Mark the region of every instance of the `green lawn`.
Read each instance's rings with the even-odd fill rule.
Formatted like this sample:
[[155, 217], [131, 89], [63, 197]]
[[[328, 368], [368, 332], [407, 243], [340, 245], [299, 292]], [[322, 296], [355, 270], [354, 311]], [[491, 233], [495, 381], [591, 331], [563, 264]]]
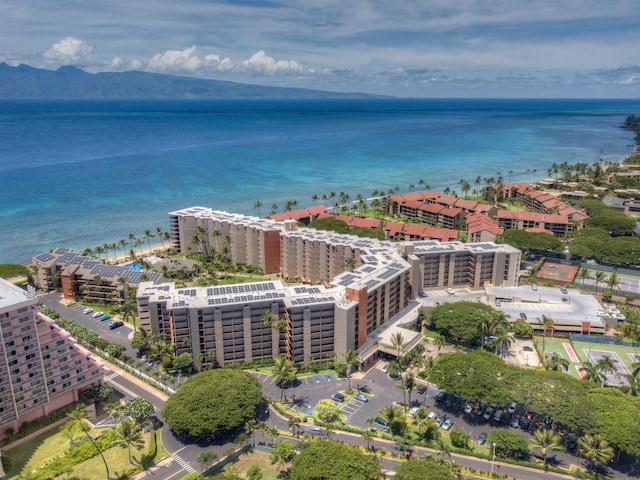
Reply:
[[[16, 447], [3, 450], [12, 460], [12, 467], [7, 473], [7, 479], [27, 474], [40, 468], [69, 449], [70, 445], [69, 441], [61, 432], [62, 426], [40, 435]], [[104, 465], [100, 456], [96, 456], [72, 468], [73, 474], [81, 478], [99, 479], [106, 476]], [[104, 453], [112, 475], [117, 472], [128, 471], [137, 466], [128, 463], [127, 449], [120, 447], [112, 447]], [[149, 453], [150, 439], [150, 433], [144, 434], [145, 444], [141, 450], [132, 449], [132, 457], [140, 459], [142, 455]], [[161, 446], [157, 445], [153, 457], [155, 461], [169, 455]]]
[[12, 462], [12, 468], [7, 472], [7, 478], [12, 478], [22, 473], [26, 473], [36, 469], [45, 464], [49, 460], [59, 455], [68, 449], [70, 445], [68, 439], [60, 432], [61, 426], [47, 432], [13, 448], [6, 446], [3, 450], [10, 458]]
[[243, 478], [246, 478], [247, 471], [254, 465], [257, 465], [260, 469], [263, 475], [261, 480], [277, 480], [279, 477], [279, 470], [276, 465], [270, 465], [270, 454], [254, 450], [242, 455], [235, 461], [226, 466], [220, 471], [215, 473], [226, 473], [235, 472]]
[[[133, 464], [129, 463], [128, 458], [127, 448], [118, 446], [113, 447], [103, 453], [108, 466], [112, 478], [115, 474], [130, 470], [137, 467], [142, 456], [149, 453], [150, 437], [150, 432], [144, 435], [145, 445], [140, 449], [131, 448], [131, 452]], [[86, 461], [73, 467], [72, 471], [72, 475], [82, 478], [88, 478], [95, 479], [106, 478], [106, 471], [101, 457], [98, 455]], [[154, 461], [170, 455], [158, 444], [153, 457]], [[160, 435], [158, 431], [157, 438], [159, 439]]]

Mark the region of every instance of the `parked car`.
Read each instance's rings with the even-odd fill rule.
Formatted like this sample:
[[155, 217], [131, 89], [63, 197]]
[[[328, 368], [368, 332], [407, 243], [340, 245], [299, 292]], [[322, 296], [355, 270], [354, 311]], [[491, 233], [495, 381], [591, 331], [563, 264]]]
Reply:
[[563, 287], [564, 288], [560, 288], [561, 293], [564, 294], [568, 294], [568, 290], [567, 289]]
[[575, 435], [571, 435], [568, 440], [567, 445], [567, 449], [572, 450], [576, 449], [577, 447], [578, 437]]
[[500, 409], [496, 409], [494, 414], [493, 417], [493, 421], [497, 423], [500, 423], [503, 419], [504, 415], [504, 411]]
[[445, 418], [443, 417], [438, 417], [435, 419], [436, 425], [439, 429], [443, 424], [445, 420]]
[[435, 402], [440, 402], [444, 401], [447, 397], [447, 392], [443, 391], [440, 391], [436, 396], [435, 400], [437, 401]]
[[426, 298], [427, 296], [427, 294], [423, 291], [419, 291], [418, 295], [422, 298]]
[[485, 420], [489, 420], [492, 416], [495, 410], [494, 407], [490, 406], [485, 410], [485, 411], [483, 416]]
[[380, 417], [376, 417], [374, 421], [378, 424], [385, 427], [389, 427], [389, 422], [384, 419]]
[[368, 396], [362, 393], [359, 393], [355, 395], [354, 394], [354, 398], [362, 402], [367, 403], [369, 399]]
[[109, 323], [109, 329], [113, 330], [114, 329], [118, 328], [124, 325], [125, 324], [121, 321], [111, 321], [113, 322]]
[[435, 412], [431, 412], [427, 415], [427, 419], [432, 420], [436, 418], [436, 414]]
[[425, 394], [425, 393], [427, 390], [427, 385], [422, 385], [417, 389], [417, 393], [420, 394]]
[[487, 406], [486, 402], [482, 401], [481, 401], [476, 412], [476, 415], [479, 417], [483, 415]]
[[102, 316], [103, 314], [104, 316], [104, 312], [103, 312], [99, 311], [101, 312], [96, 312], [91, 316], [94, 318], [98, 318]]
[[64, 306], [68, 307], [72, 306], [76, 304], [76, 302], [72, 300], [65, 302]]
[[386, 373], [389, 371], [390, 366], [391, 365], [387, 364], [383, 366], [382, 369], [383, 372]]
[[344, 402], [346, 397], [342, 394], [340, 393], [336, 393], [331, 396], [331, 400], [339, 404], [340, 403]]
[[100, 321], [105, 321], [111, 319], [111, 316], [109, 315], [103, 315], [100, 317]]
[[146, 363], [148, 359], [146, 355], [142, 355], [141, 360], [142, 363]]
[[409, 410], [408, 417], [412, 419], [415, 418], [415, 417], [419, 410], [419, 408], [418, 406], [414, 406]]
[[515, 412], [518, 406], [517, 402], [513, 401], [514, 402], [511, 402], [507, 409], [507, 412], [510, 414], [516, 413]]
[[452, 288], [448, 287], [445, 290], [448, 294], [453, 295], [455, 292]]
[[534, 282], [532, 285], [531, 283], [531, 288], [533, 291], [537, 291], [538, 289], [537, 285]]
[[520, 415], [515, 415], [512, 419], [510, 423], [510, 426], [513, 428], [517, 428], [520, 426], [520, 422], [521, 418]]
[[94, 311], [93, 310], [92, 308], [85, 308], [83, 311], [84, 314], [88, 314]]
[[533, 350], [533, 348], [529, 346], [526, 345], [522, 347], [522, 350], [528, 352], [532, 352]]
[[487, 434], [486, 432], [481, 432], [477, 438], [476, 442], [477, 442], [478, 445], [482, 445], [486, 442]]
[[531, 424], [531, 420], [530, 420], [527, 418], [522, 418], [520, 422], [520, 428], [523, 430], [528, 430]]
[[443, 423], [442, 426], [442, 427], [445, 431], [449, 431], [452, 428], [453, 424], [453, 420], [449, 418], [446, 418]]
[[465, 403], [464, 412], [466, 414], [468, 414], [472, 413], [474, 405], [470, 402]]

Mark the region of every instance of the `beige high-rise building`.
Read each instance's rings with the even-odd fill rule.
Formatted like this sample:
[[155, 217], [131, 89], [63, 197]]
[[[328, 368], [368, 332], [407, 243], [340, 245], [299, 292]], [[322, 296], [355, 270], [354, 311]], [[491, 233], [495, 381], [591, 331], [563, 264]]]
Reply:
[[[421, 241], [415, 242], [391, 242], [299, 227], [291, 220], [282, 222], [194, 207], [170, 213], [172, 245], [182, 253], [225, 249], [233, 262], [256, 265], [268, 273], [278, 273], [281, 280], [216, 287], [178, 288], [172, 283], [141, 282], [139, 286], [137, 300], [141, 324], [155, 334], [164, 334], [167, 340], [177, 345], [177, 354], [189, 352], [198, 364], [215, 361], [221, 364], [264, 359], [285, 355], [297, 364], [342, 357], [350, 349], [371, 349], [371, 334], [385, 328], [386, 322], [407, 307], [420, 291], [459, 287], [482, 289], [487, 285], [516, 286], [521, 252], [510, 246], [491, 243], [465, 244], [458, 242]], [[286, 286], [290, 279], [305, 285]]]

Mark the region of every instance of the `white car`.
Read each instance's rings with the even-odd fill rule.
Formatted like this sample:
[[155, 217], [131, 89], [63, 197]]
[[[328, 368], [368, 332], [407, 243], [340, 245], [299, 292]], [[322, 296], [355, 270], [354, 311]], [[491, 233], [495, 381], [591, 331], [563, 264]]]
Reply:
[[605, 312], [601, 310], [599, 310], [596, 312], [596, 316], [605, 317], [603, 316], [607, 316], [609, 315]]
[[94, 311], [93, 310], [92, 308], [85, 308], [83, 311], [84, 314], [88, 314]]
[[452, 288], [448, 287], [445, 290], [448, 294], [453, 295], [455, 292]]
[[415, 418], [415, 417], [419, 410], [419, 407], [415, 406], [411, 408], [408, 415], [411, 419]]
[[96, 312], [91, 316], [94, 318], [98, 318], [104, 315], [104, 313], [102, 312]]
[[446, 418], [443, 423], [441, 427], [442, 428], [447, 431], [451, 429], [453, 425], [453, 420], [449, 418]]

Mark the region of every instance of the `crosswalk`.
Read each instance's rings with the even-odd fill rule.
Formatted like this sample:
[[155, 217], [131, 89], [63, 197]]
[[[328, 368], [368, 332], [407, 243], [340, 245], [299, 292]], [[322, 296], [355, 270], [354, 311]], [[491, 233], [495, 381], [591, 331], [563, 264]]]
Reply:
[[118, 377], [119, 375], [118, 373], [114, 372], [110, 374], [105, 376], [105, 378], [110, 379], [114, 379]]
[[186, 471], [190, 473], [192, 473], [196, 472], [196, 469], [192, 467], [189, 463], [177, 454], [173, 453], [175, 454], [172, 454], [172, 458]]

